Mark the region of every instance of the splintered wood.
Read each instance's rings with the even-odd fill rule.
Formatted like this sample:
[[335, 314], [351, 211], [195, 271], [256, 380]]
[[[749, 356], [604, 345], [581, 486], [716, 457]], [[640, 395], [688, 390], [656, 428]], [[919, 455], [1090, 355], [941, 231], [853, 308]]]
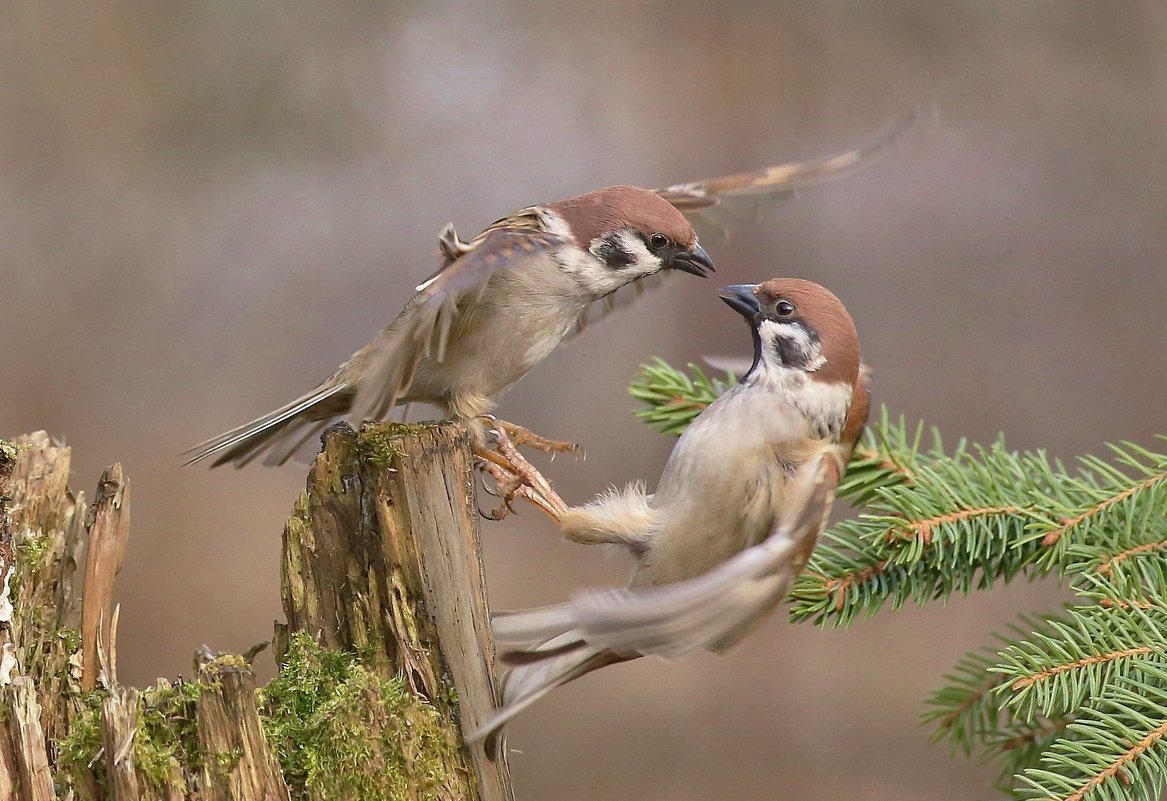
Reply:
[[276, 760], [269, 748], [263, 731], [256, 701], [255, 679], [249, 667], [234, 663], [229, 659], [212, 661], [200, 667], [201, 691], [198, 707], [197, 724], [199, 746], [202, 753], [231, 755], [230, 760], [206, 759], [203, 766], [202, 784], [205, 801], [288, 801], [289, 793]]
[[[122, 566], [129, 539], [130, 510], [129, 501], [130, 486], [119, 463], [105, 469], [99, 481], [88, 529], [88, 551], [86, 561], [84, 600], [82, 606], [82, 689], [87, 691], [96, 686], [99, 668], [98, 659], [99, 648], [116, 660], [111, 620], [113, 590], [116, 577]], [[105, 641], [99, 641], [99, 628]]]
[[0, 770], [4, 775], [0, 777], [0, 801], [10, 797], [28, 801], [56, 798], [47, 744], [65, 733], [75, 706], [67, 687], [72, 678], [70, 650], [58, 631], [76, 621], [77, 599], [73, 585], [76, 551], [82, 537], [83, 500], [73, 498], [67, 488], [70, 454], [67, 448], [53, 446], [42, 431], [0, 446], [0, 569], [3, 579], [0, 591], [0, 689], [4, 714], [0, 718]]
[[[409, 426], [380, 424], [360, 430], [332, 428], [285, 531], [282, 573], [286, 624], [277, 624], [277, 657], [287, 657], [292, 633], [372, 679], [355, 701], [357, 716], [369, 724], [354, 753], [368, 754], [367, 764], [342, 764], [278, 727], [271, 694], [259, 693], [249, 658], [205, 652], [190, 683], [164, 681], [142, 691], [118, 684], [114, 586], [129, 542], [130, 486], [119, 464], [103, 472], [92, 507], [67, 487], [71, 452], [41, 432], [0, 444], [0, 801], [292, 801], [363, 801], [370, 796], [344, 777], [375, 766], [398, 782], [393, 798], [504, 801], [513, 799], [505, 758], [494, 762], [462, 739], [491, 713], [497, 701], [489, 623], [480, 558], [472, 464], [465, 430], [452, 424]], [[333, 781], [311, 783], [303, 766], [331, 759]], [[295, 699], [327, 692], [325, 678], [292, 689]], [[404, 707], [378, 706], [377, 688], [393, 687]]]

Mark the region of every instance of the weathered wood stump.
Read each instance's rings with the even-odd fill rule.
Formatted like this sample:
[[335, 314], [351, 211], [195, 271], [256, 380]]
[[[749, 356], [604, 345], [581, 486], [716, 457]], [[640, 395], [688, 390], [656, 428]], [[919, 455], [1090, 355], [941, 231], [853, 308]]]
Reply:
[[492, 710], [496, 700], [489, 622], [479, 553], [471, 458], [465, 433], [453, 424], [407, 426], [382, 424], [330, 430], [284, 533], [282, 576], [286, 624], [277, 624], [276, 647], [281, 673], [259, 690], [247, 658], [204, 651], [192, 680], [136, 690], [117, 683], [114, 581], [125, 554], [129, 531], [128, 482], [117, 464], [103, 474], [92, 510], [67, 488], [70, 453], [40, 433], [0, 444], [0, 791], [0, 801], [39, 801], [58, 798], [169, 801], [288, 801], [292, 799], [513, 799], [505, 760], [491, 762], [462, 738]]
[[[324, 444], [284, 533], [282, 587], [289, 632], [308, 631], [329, 648], [357, 652], [381, 673], [403, 676], [411, 690], [458, 724], [452, 731], [473, 731], [497, 705], [491, 668], [493, 656], [480, 553], [471, 456], [465, 430], [453, 424], [383, 425], [365, 425], [359, 433], [337, 426], [325, 433]], [[451, 772], [470, 778], [464, 798], [494, 799], [512, 798], [505, 760], [490, 762], [480, 747], [460, 749]], [[475, 793], [473, 776], [481, 781]]]

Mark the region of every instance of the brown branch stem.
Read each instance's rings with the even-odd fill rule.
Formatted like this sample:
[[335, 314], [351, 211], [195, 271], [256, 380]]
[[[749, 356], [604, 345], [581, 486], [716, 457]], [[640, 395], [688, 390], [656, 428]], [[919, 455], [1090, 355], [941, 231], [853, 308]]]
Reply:
[[1167, 721], [1165, 721], [1105, 768], [1094, 776], [1071, 795], [1065, 797], [1062, 801], [1081, 801], [1089, 794], [1106, 780], [1117, 775], [1121, 777], [1125, 774], [1120, 773], [1125, 766], [1136, 759], [1145, 751], [1151, 747], [1167, 733]]
[[1011, 684], [1010, 689], [1016, 691], [1021, 690], [1059, 674], [1096, 664], [1100, 664], [1134, 656], [1145, 655], [1152, 653], [1156, 650], [1149, 646], [1141, 646], [1103, 654], [1094, 655], [1050, 668], [1045, 669], [1035, 674], [1017, 679]]
[[1080, 524], [1084, 521], [1127, 499], [1132, 495], [1157, 483], [1167, 480], [1167, 471], [1150, 477], [1088, 508], [1076, 516], [1066, 520], [1059, 527], [1048, 532], [1042, 539], [1043, 547], [1049, 547], [1057, 543], [1068, 530]]

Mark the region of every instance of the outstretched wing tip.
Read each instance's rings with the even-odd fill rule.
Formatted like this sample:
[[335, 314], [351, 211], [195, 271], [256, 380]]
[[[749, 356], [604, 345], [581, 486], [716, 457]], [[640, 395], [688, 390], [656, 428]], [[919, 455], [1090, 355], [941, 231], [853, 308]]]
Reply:
[[923, 116], [938, 117], [938, 112], [934, 106], [913, 106], [901, 115], [882, 133], [866, 145], [809, 161], [782, 163], [751, 172], [738, 173], [700, 181], [676, 184], [655, 191], [685, 214], [698, 214], [731, 198], [792, 193], [802, 188], [815, 185], [839, 178], [870, 165], [887, 153]]

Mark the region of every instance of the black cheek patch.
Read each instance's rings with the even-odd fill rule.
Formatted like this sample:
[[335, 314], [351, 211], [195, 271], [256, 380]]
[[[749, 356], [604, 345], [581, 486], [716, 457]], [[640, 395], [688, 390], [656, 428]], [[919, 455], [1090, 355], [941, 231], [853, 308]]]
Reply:
[[600, 260], [613, 269], [619, 270], [631, 265], [635, 260], [634, 256], [622, 247], [617, 240], [608, 238], [603, 240], [595, 246], [594, 255]]
[[781, 363], [787, 367], [806, 370], [816, 352], [817, 336], [800, 325], [796, 324], [807, 335], [805, 340], [799, 337], [778, 335], [774, 338], [773, 348]]

